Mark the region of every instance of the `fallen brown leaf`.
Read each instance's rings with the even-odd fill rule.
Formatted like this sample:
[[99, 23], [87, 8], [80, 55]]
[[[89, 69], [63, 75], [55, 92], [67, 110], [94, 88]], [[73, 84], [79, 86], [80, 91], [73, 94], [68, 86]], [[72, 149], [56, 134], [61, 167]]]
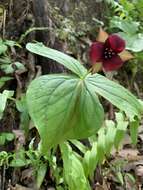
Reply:
[[100, 27], [98, 35], [96, 39], [97, 41], [101, 42], [105, 42], [109, 35]]

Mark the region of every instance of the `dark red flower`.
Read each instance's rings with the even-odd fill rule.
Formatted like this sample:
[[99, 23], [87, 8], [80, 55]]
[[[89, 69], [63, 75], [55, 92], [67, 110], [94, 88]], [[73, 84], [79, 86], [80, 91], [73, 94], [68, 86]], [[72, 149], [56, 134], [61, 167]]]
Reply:
[[[124, 62], [125, 61], [132, 58], [133, 57], [130, 53], [125, 50], [125, 42], [121, 37], [116, 34], [109, 35], [102, 30], [100, 29], [99, 35], [97, 39], [97, 41], [92, 43], [90, 49], [90, 55], [89, 55], [93, 66], [97, 66], [97, 64], [100, 64], [104, 71], [111, 71], [119, 69], [123, 64]], [[121, 52], [125, 52], [123, 56]]]

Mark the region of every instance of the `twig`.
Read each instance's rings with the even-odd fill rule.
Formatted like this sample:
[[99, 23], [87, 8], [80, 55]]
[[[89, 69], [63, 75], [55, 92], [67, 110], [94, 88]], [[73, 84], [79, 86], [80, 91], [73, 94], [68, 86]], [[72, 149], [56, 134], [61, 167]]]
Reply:
[[39, 77], [39, 75], [40, 77], [42, 73], [42, 69], [40, 65], [38, 65], [36, 66], [37, 72], [35, 78]]
[[38, 31], [49, 30], [49, 27], [34, 27], [29, 29], [23, 34], [22, 34], [18, 42], [18, 43], [22, 43], [25, 37], [30, 33], [34, 31]]
[[5, 171], [6, 167], [5, 169], [5, 163], [2, 168], [3, 168], [2, 171], [3, 172], [2, 175], [2, 183], [1, 190], [5, 190]]
[[5, 36], [5, 31], [6, 19], [6, 10], [4, 8], [3, 12], [4, 10], [3, 15], [3, 39]]

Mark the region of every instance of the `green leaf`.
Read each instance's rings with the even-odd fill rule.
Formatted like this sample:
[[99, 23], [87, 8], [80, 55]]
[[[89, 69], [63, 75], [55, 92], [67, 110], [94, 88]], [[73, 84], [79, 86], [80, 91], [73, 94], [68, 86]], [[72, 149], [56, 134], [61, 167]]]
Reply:
[[24, 95], [22, 95], [21, 98], [22, 99], [16, 100], [16, 106], [17, 110], [21, 113], [20, 116], [20, 128], [24, 130], [26, 134], [28, 133], [29, 129], [29, 125], [30, 119], [27, 106], [26, 100], [26, 96]]
[[16, 42], [11, 40], [5, 40], [4, 43], [5, 44], [8, 46], [12, 47], [16, 45]]
[[0, 135], [0, 145], [4, 145], [6, 140], [5, 137], [6, 136]]
[[25, 160], [18, 158], [13, 159], [10, 163], [10, 166], [13, 167], [19, 167], [28, 166], [29, 162], [30, 164], [29, 160]]
[[122, 31], [118, 33], [120, 34], [119, 35], [123, 38], [125, 39], [126, 43], [126, 49], [136, 52], [139, 52], [143, 50], [143, 34], [141, 33], [139, 33], [139, 27], [140, 23], [139, 22], [135, 22], [131, 20], [124, 20], [118, 17], [114, 17], [111, 21], [110, 24], [112, 28], [118, 28]]
[[25, 68], [24, 64], [21, 63], [17, 61], [18, 62], [14, 62], [13, 64], [16, 68], [16, 70], [25, 70]]
[[4, 135], [7, 141], [12, 141], [14, 138], [15, 137], [13, 133], [4, 133], [1, 135]]
[[31, 164], [31, 160], [26, 158], [26, 155], [24, 150], [23, 149], [22, 147], [19, 151], [20, 152], [15, 152], [17, 153], [13, 154], [13, 158], [10, 163], [9, 165], [12, 167], [18, 167], [29, 166], [27, 165]]
[[139, 99], [138, 100], [141, 106], [142, 112], [143, 114], [143, 100]]
[[129, 181], [133, 183], [134, 185], [136, 182], [136, 180], [134, 176], [132, 175], [134, 174], [126, 173], [125, 176], [126, 177], [130, 180]]
[[136, 52], [139, 52], [143, 50], [143, 34], [141, 33], [133, 34], [129, 34], [122, 32], [118, 33], [120, 34], [120, 36], [126, 40], [126, 49]]
[[3, 64], [2, 66], [1, 64], [1, 68], [6, 74], [10, 74], [14, 72], [14, 68], [13, 68], [12, 64]]
[[63, 65], [71, 71], [81, 77], [84, 77], [86, 75], [87, 71], [84, 66], [80, 64], [81, 63], [77, 61], [77, 60], [72, 57], [65, 54], [59, 51], [49, 48], [45, 46], [41, 43], [28, 43], [26, 46], [27, 49], [33, 53], [49, 58], [56, 61], [61, 64]]
[[103, 76], [96, 74], [91, 75], [89, 74], [86, 79], [86, 80], [88, 83], [88, 87], [91, 86], [89, 87], [93, 88], [96, 93], [102, 96], [109, 101], [118, 108], [122, 111], [124, 111], [131, 121], [133, 121], [135, 116], [136, 116], [139, 118], [140, 118], [142, 110], [142, 106], [141, 105], [134, 95], [132, 94], [126, 89], [120, 85], [112, 81], [111, 81]]
[[111, 152], [111, 148], [113, 147], [114, 143], [114, 141], [116, 133], [115, 123], [114, 122], [110, 120], [106, 120], [106, 125], [107, 129], [105, 139], [105, 144], [106, 144], [105, 148], [105, 152], [107, 156], [109, 156]]
[[99, 158], [97, 150], [97, 142], [94, 142], [92, 145], [92, 146], [91, 150], [88, 150], [85, 154], [83, 160], [83, 164], [84, 170], [86, 177], [90, 176], [91, 180], [94, 174], [94, 172], [96, 168]]
[[140, 24], [139, 22], [135, 22], [131, 20], [124, 20], [120, 18], [115, 16], [111, 21], [110, 24], [112, 28], [118, 28], [120, 29], [124, 32], [128, 34], [135, 34], [139, 31], [138, 30]]
[[75, 140], [70, 140], [71, 143], [75, 145], [74, 146], [78, 148], [82, 153], [85, 153], [87, 151], [87, 147], [79, 141], [74, 139]]
[[27, 103], [30, 114], [41, 136], [44, 148], [49, 148], [56, 145], [61, 142], [67, 139], [79, 139], [86, 138], [96, 133], [101, 126], [103, 122], [104, 113], [101, 105], [95, 93], [92, 88], [88, 87], [88, 85], [85, 81], [78, 78], [74, 76], [70, 76], [57, 74], [49, 75], [42, 76], [33, 81], [30, 85], [27, 92]]
[[8, 164], [8, 159], [10, 154], [9, 153], [5, 151], [1, 151], [0, 154], [0, 166], [3, 166], [4, 164]]
[[41, 163], [41, 164], [37, 171], [37, 177], [36, 175], [37, 181], [37, 188], [39, 189], [45, 177], [47, 169], [47, 164], [43, 163]]
[[0, 93], [0, 119], [1, 119], [6, 106], [7, 99], [11, 97], [12, 95], [13, 97], [14, 92], [12, 91], [4, 90], [3, 93]]
[[11, 64], [12, 62], [10, 58], [11, 57], [3, 56], [1, 57], [0, 58], [0, 64]]
[[116, 117], [117, 124], [116, 129], [117, 127], [116, 132], [114, 143], [116, 149], [118, 149], [120, 144], [120, 143], [124, 137], [125, 133], [127, 129], [128, 123], [128, 121], [125, 121], [124, 117], [122, 113], [115, 113]]
[[61, 186], [56, 186], [56, 190], [65, 190], [65, 188]]
[[122, 184], [120, 185], [124, 185], [124, 181], [123, 176], [121, 172], [117, 172], [116, 174], [118, 181]]
[[98, 131], [98, 135], [97, 148], [98, 157], [99, 161], [97, 161], [101, 164], [105, 158], [105, 146], [106, 148], [105, 139], [105, 128], [104, 127], [102, 128]]
[[135, 146], [137, 143], [138, 132], [139, 124], [139, 120], [138, 119], [130, 123], [130, 133], [132, 142]]
[[0, 80], [0, 88], [8, 81], [13, 79], [13, 77], [1, 77]]
[[64, 174], [66, 182], [67, 183], [69, 188], [67, 189], [72, 190], [78, 189], [87, 190], [91, 190], [91, 189], [89, 185], [88, 181], [85, 176], [83, 167], [81, 163], [78, 159], [74, 154], [74, 153], [68, 144], [61, 144], [60, 146], [62, 154], [63, 161], [64, 165]]
[[7, 51], [7, 47], [1, 40], [0, 42], [0, 55], [6, 52]]
[[0, 135], [0, 145], [4, 145], [6, 142], [7, 141], [12, 141], [14, 138], [14, 134], [12, 133], [5, 132], [1, 132]]

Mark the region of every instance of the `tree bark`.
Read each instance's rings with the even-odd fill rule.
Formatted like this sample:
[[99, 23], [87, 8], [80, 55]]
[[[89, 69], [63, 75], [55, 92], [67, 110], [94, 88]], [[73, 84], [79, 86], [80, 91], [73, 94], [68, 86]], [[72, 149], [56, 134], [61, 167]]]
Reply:
[[[53, 23], [52, 24], [52, 19], [50, 18], [49, 11], [49, 4], [47, 0], [33, 0], [33, 12], [35, 20], [35, 27], [49, 27], [49, 29], [51, 28]], [[49, 73], [55, 73], [64, 72], [64, 68], [63, 66], [56, 63], [55, 62], [42, 57], [37, 57], [37, 63], [41, 65], [42, 66], [42, 70], [44, 74]], [[62, 44], [61, 44], [57, 41], [55, 41], [55, 39], [50, 31], [49, 31], [43, 30], [45, 31], [40, 31], [36, 32], [36, 40], [42, 42], [46, 45], [50, 46], [51, 47], [62, 51]]]

